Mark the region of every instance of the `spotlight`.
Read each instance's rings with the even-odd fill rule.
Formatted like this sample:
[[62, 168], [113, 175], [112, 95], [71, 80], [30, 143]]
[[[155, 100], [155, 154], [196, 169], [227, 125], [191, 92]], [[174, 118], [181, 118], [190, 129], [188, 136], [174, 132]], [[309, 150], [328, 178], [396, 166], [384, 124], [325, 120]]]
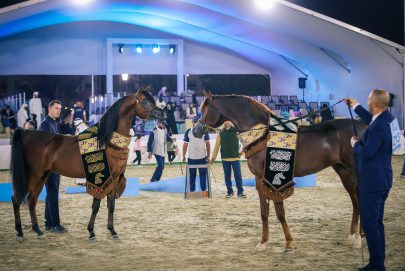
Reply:
[[119, 54], [120, 52], [122, 54], [124, 51], [124, 45], [123, 44], [119, 44], [118, 47]]
[[169, 48], [169, 52], [170, 54], [174, 54], [175, 52], [175, 47], [176, 49], [175, 45], [170, 45]]
[[159, 53], [160, 49], [159, 45], [153, 45], [152, 50], [153, 53], [155, 54]]
[[100, 95], [100, 102], [103, 102], [103, 97], [104, 96]]
[[136, 52], [138, 53], [142, 53], [142, 46], [140, 45], [136, 45]]
[[91, 0], [73, 0], [73, 2], [79, 5], [84, 5], [89, 3], [93, 1]]
[[269, 10], [274, 6], [275, 0], [255, 0], [256, 4], [257, 7], [263, 10]]
[[121, 77], [122, 75], [122, 79], [123, 81], [127, 81], [129, 76], [128, 74], [122, 74]]

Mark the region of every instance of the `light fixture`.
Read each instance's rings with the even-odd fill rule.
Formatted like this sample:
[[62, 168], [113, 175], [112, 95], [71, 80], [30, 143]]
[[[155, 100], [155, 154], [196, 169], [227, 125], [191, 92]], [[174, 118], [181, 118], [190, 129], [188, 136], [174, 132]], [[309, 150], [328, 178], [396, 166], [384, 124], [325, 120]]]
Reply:
[[125, 81], [127, 81], [129, 76], [129, 75], [125, 73], [120, 76], [122, 76], [122, 80]]
[[94, 103], [94, 97], [91, 97], [91, 103]]
[[100, 95], [100, 102], [103, 102], [103, 97], [104, 96]]
[[170, 45], [169, 48], [169, 52], [170, 54], [174, 54], [175, 52], [176, 46], [174, 45]]
[[94, 97], [95, 102], [97, 102], [97, 96]]
[[141, 52], [142, 54], [142, 45], [136, 45], [136, 52], [140, 54]]
[[123, 44], [119, 44], [118, 47], [119, 54], [120, 52], [122, 54], [124, 51], [124, 45]]
[[74, 3], [80, 5], [84, 5], [89, 3], [93, 1], [91, 0], [73, 0]]
[[152, 52], [155, 54], [159, 53], [160, 49], [159, 45], [153, 45], [152, 48]]
[[274, 6], [275, 0], [255, 0], [256, 6], [261, 9], [265, 11], [269, 10]]

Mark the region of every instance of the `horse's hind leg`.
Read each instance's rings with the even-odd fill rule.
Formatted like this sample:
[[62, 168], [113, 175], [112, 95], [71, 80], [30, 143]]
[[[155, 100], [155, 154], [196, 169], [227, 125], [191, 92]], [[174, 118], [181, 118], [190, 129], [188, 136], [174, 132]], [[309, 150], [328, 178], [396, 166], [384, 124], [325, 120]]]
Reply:
[[292, 235], [290, 232], [289, 227], [286, 221], [285, 216], [285, 212], [284, 208], [283, 201], [279, 202], [274, 202], [275, 210], [277, 217], [282, 226], [285, 235], [286, 243], [286, 248], [285, 252], [293, 252], [294, 250], [292, 243], [293, 239]]
[[23, 241], [24, 239], [21, 222], [20, 211], [20, 207], [21, 203], [16, 202], [16, 201], [12, 195], [12, 200], [14, 212], [15, 220], [15, 229], [17, 232], [16, 239], [19, 241]]
[[38, 234], [36, 235], [40, 238], [41, 238], [43, 237], [43, 233], [40, 229], [38, 224], [36, 212], [37, 196], [33, 197], [29, 200], [29, 209], [31, 218], [32, 226], [32, 230]]
[[114, 229], [113, 218], [115, 207], [115, 193], [112, 193], [107, 196], [108, 215], [108, 220], [107, 229], [110, 231], [112, 239], [115, 240], [119, 240], [119, 236], [118, 235]]
[[350, 230], [348, 239], [350, 243], [353, 247], [361, 247], [361, 239], [359, 235], [359, 207], [358, 200], [357, 185], [353, 181], [352, 175], [354, 171], [350, 168], [345, 167], [341, 165], [333, 165], [334, 169], [341, 179], [342, 182], [351, 199], [353, 208], [352, 218]]
[[87, 229], [88, 229], [89, 233], [89, 240], [92, 241], [96, 241], [96, 237], [94, 233], [94, 227], [95, 219], [100, 207], [100, 204], [101, 200], [94, 197], [93, 199], [92, 210], [91, 218], [90, 218]]

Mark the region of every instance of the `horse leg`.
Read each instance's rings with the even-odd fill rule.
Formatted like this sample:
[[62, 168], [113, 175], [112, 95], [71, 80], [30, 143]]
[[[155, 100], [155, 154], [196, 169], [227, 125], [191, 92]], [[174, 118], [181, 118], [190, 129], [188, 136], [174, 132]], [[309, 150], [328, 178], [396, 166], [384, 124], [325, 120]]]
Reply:
[[115, 232], [113, 222], [113, 218], [115, 207], [115, 193], [112, 193], [107, 196], [108, 215], [108, 220], [107, 229], [110, 231], [112, 239], [115, 240], [119, 240], [119, 237], [117, 233]]
[[94, 233], [94, 227], [95, 219], [100, 207], [100, 204], [101, 200], [94, 197], [93, 196], [92, 211], [91, 217], [90, 219], [87, 228], [89, 232], [89, 240], [92, 241], [96, 241], [96, 237]]
[[36, 235], [40, 238], [43, 238], [43, 233], [40, 229], [38, 224], [36, 212], [37, 196], [33, 197], [29, 200], [29, 209], [31, 218], [32, 226], [32, 230], [38, 234]]
[[[352, 175], [354, 171], [350, 168], [344, 167], [340, 165], [333, 165], [334, 169], [341, 179], [342, 182], [351, 199], [353, 208], [352, 218], [350, 230], [348, 238], [350, 245], [356, 248], [361, 248], [361, 238], [359, 232], [359, 206], [357, 186], [353, 182]], [[356, 184], [356, 179], [355, 182]]]
[[15, 229], [17, 232], [16, 237], [17, 241], [21, 241], [20, 242], [25, 240], [23, 234], [21, 222], [20, 211], [20, 207], [21, 203], [16, 202], [16, 201], [12, 195], [12, 200], [14, 212], [15, 220]]
[[294, 252], [294, 249], [292, 244], [293, 238], [291, 233], [290, 232], [289, 227], [286, 221], [285, 216], [285, 212], [284, 208], [283, 201], [279, 202], [274, 202], [275, 211], [278, 219], [281, 224], [285, 235], [286, 243], [286, 247], [285, 252], [289, 253]]
[[269, 211], [269, 200], [264, 190], [267, 189], [262, 186], [261, 184], [258, 189], [260, 204], [261, 211], [262, 227], [262, 237], [261, 241], [256, 247], [257, 250], [264, 250], [269, 239], [269, 227], [268, 223]]

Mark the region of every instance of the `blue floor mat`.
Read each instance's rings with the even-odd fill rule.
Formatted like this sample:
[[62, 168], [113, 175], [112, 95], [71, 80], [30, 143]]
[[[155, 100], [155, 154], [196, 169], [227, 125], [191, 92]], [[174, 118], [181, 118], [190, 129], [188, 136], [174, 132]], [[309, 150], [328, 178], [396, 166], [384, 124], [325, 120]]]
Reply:
[[[316, 185], [316, 174], [313, 174], [309, 175], [301, 177], [294, 177], [295, 187], [315, 187]], [[256, 184], [255, 178], [251, 178], [247, 179], [243, 179], [243, 186], [255, 186]], [[235, 181], [232, 181], [232, 185], [235, 186]], [[225, 186], [225, 181], [224, 184]]]
[[[126, 188], [122, 196], [123, 197], [133, 197], [139, 195], [140, 190], [139, 183], [139, 178], [128, 178], [127, 181]], [[68, 194], [73, 194], [86, 193], [86, 188], [85, 186], [81, 186], [77, 185], [79, 186], [67, 187], [65, 189], [65, 193]]]
[[[0, 186], [0, 202], [11, 202], [11, 197], [13, 193], [12, 183], [1, 183]], [[38, 200], [40, 201], [44, 201], [46, 196], [46, 191], [45, 186], [39, 196]]]
[[[185, 191], [185, 176], [178, 176], [180, 177], [171, 178], [154, 182], [147, 183], [140, 185], [140, 189], [144, 191], [156, 191], [161, 192], [180, 193], [184, 193]], [[201, 191], [199, 177], [197, 174], [196, 179], [196, 187], [195, 191]]]

